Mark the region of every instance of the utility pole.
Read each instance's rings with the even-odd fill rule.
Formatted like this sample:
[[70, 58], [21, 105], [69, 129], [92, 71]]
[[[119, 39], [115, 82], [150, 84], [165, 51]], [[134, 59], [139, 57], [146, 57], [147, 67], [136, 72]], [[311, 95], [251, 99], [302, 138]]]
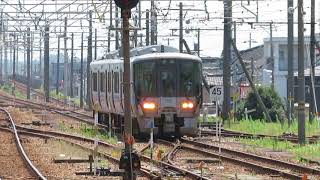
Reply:
[[183, 53], [183, 5], [181, 1], [179, 4], [179, 49], [180, 53]]
[[80, 62], [81, 60], [80, 64], [81, 68], [80, 66], [80, 107], [83, 108], [83, 31], [81, 34], [81, 58]]
[[91, 110], [92, 109], [91, 98], [91, 81], [90, 68], [90, 64], [92, 61], [92, 11], [90, 11], [89, 14], [89, 28], [88, 45], [87, 62], [87, 99], [86, 104], [87, 104], [89, 109]]
[[315, 112], [315, 105], [316, 107], [315, 101], [316, 97], [315, 96], [314, 85], [315, 77], [314, 79], [315, 71], [315, 0], [311, 0], [311, 23], [310, 48], [310, 58], [311, 62], [310, 75], [310, 99], [309, 118], [309, 122], [312, 123], [314, 118]]
[[[130, 154], [132, 153], [132, 149], [131, 145], [126, 138], [127, 137], [128, 138], [132, 136], [132, 129], [131, 110], [131, 106], [130, 79], [130, 44], [129, 40], [130, 36], [129, 31], [129, 18], [131, 11], [127, 9], [122, 9], [123, 26], [122, 33], [123, 34], [122, 39], [123, 54], [124, 62], [124, 75], [123, 79], [124, 81], [123, 85], [124, 89], [124, 120], [125, 140], [124, 138], [125, 144], [125, 152], [129, 153]], [[131, 179], [135, 180], [135, 176], [133, 174], [133, 170], [134, 169], [130, 168], [130, 171], [125, 173], [124, 179], [128, 180]]]
[[151, 0], [151, 45], [155, 45], [155, 19], [154, 4], [154, 0]]
[[12, 66], [13, 70], [12, 69], [13, 73], [13, 79], [14, 85], [12, 91], [12, 95], [15, 95], [15, 86], [16, 74], [15, 70], [16, 72], [16, 64], [15, 66], [16, 60], [16, 49], [15, 45], [16, 47], [16, 41], [17, 43], [18, 39], [15, 33], [14, 32], [13, 39], [13, 43], [10, 44], [13, 46], [13, 55], [12, 53], [13, 61], [13, 68]]
[[69, 86], [69, 72], [68, 63], [67, 40], [67, 17], [65, 17], [64, 20], [64, 35], [63, 33], [64, 41], [64, 76], [63, 80], [64, 79], [63, 83], [64, 91], [64, 103], [67, 103], [68, 89], [69, 89], [68, 84]]
[[231, 76], [230, 70], [231, 54], [231, 33], [232, 13], [232, 1], [230, 0], [224, 0], [224, 38], [223, 59], [224, 59], [223, 66], [223, 84], [224, 90], [223, 88], [224, 94], [223, 106], [222, 113], [222, 117], [224, 121], [229, 119], [229, 115], [231, 108], [231, 104], [230, 106], [231, 100], [231, 95], [230, 97], [231, 91], [231, 80], [230, 82]]
[[40, 49], [39, 55], [40, 53], [39, 58], [39, 64], [40, 62], [39, 67], [40, 65], [39, 70], [39, 75], [41, 80], [43, 76], [42, 77], [43, 73], [42, 58], [42, 33], [40, 33], [39, 46], [39, 51]]
[[200, 56], [200, 29], [199, 27], [197, 31], [198, 45], [197, 49], [198, 53], [199, 58]]
[[[119, 10], [118, 9], [120, 8], [116, 7], [115, 14], [115, 27], [118, 28], [119, 24]], [[119, 48], [119, 33], [117, 29], [116, 31], [115, 38], [116, 38], [115, 47], [117, 51]]]
[[252, 46], [252, 35], [253, 34], [249, 33], [249, 47], [251, 50]]
[[95, 52], [94, 56], [94, 60], [98, 59], [97, 58], [97, 29], [95, 29], [95, 38], [94, 51]]
[[[233, 33], [233, 40], [236, 45], [237, 39], [237, 24], [236, 26], [237, 22], [235, 20], [233, 23], [234, 30], [233, 31], [234, 35]], [[251, 32], [250, 35], [251, 37]]]
[[274, 73], [275, 75], [274, 70], [275, 72], [274, 64], [275, 66], [274, 61], [274, 57], [273, 42], [273, 33], [272, 28], [273, 24], [271, 21], [270, 26], [270, 52], [271, 56], [270, 60], [271, 58], [272, 73], [272, 82], [271, 86], [273, 90], [274, 88]]
[[74, 70], [73, 65], [74, 67], [74, 33], [72, 33], [71, 36], [71, 62], [70, 69], [71, 67], [70, 73], [71, 71], [70, 80], [70, 97], [72, 98], [74, 97], [73, 88], [73, 84]]
[[111, 42], [111, 29], [113, 26], [113, 15], [112, 17], [113, 9], [113, 5], [112, 7], [113, 0], [110, 0], [109, 4], [110, 2], [110, 11], [109, 9], [110, 13], [110, 23], [109, 21], [110, 25], [108, 31], [108, 46], [107, 51], [110, 52], [111, 48], [110, 50]]
[[[136, 48], [138, 45], [138, 33], [137, 35], [138, 30], [136, 28], [134, 31], [134, 47]], [[135, 27], [139, 26], [138, 25], [138, 18], [139, 17], [135, 16], [134, 21]]]
[[31, 83], [30, 72], [30, 58], [31, 56], [30, 47], [31, 41], [30, 43], [31, 39], [30, 41], [31, 38], [30, 29], [28, 26], [27, 31], [27, 99], [30, 99], [30, 87]]
[[149, 46], [149, 40], [150, 36], [149, 38], [149, 34], [150, 30], [149, 32], [150, 27], [149, 20], [149, 12], [150, 11], [146, 10], [146, 46]]
[[49, 27], [48, 22], [46, 22], [44, 38], [44, 83], [45, 101], [48, 102], [49, 102]]
[[305, 87], [304, 66], [304, 23], [303, 16], [304, 12], [303, 5], [303, 0], [298, 0], [298, 91], [297, 95], [298, 107], [298, 136], [300, 146], [305, 144]]
[[2, 82], [2, 66], [3, 58], [1, 57], [3, 57], [2, 53], [3, 55], [3, 47], [7, 46], [4, 44], [6, 44], [5, 39], [5, 34], [4, 36], [5, 32], [4, 28], [3, 15], [3, 10], [1, 13], [1, 21], [0, 32], [1, 32], [0, 36], [2, 36], [1, 39], [3, 41], [3, 45], [1, 45], [0, 50], [0, 82]]
[[288, 123], [289, 127], [291, 126], [293, 117], [294, 105], [294, 84], [293, 61], [294, 61], [293, 56], [293, 36], [294, 38], [293, 29], [293, 19], [294, 11], [289, 9], [293, 9], [293, 0], [288, 0], [288, 77], [287, 82], [288, 86], [287, 90], [288, 104], [287, 110], [288, 108]]
[[59, 78], [60, 74], [59, 76], [60, 72], [60, 34], [58, 37], [58, 43], [57, 54], [57, 58], [56, 73], [57, 73], [56, 76], [56, 95], [58, 95], [59, 91], [59, 80], [60, 82]]
[[[8, 58], [6, 57], [7, 55], [7, 47], [6, 47], [8, 44], [9, 43], [5, 43], [5, 55], [4, 62], [3, 61], [4, 65], [0, 67], [4, 69], [4, 75], [2, 80], [7, 81], [8, 79]], [[6, 27], [4, 26], [4, 22], [2, 18], [3, 29], [3, 33], [4, 31], [3, 36], [3, 42], [6, 42], [6, 34], [5, 32], [8, 27]], [[1, 71], [2, 73], [2, 70]]]

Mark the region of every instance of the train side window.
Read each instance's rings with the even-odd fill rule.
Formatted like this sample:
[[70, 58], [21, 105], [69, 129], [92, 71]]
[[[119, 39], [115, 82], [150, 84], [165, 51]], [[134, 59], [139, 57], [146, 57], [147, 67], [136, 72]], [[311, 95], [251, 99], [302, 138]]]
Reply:
[[100, 74], [100, 91], [103, 92], [105, 91], [104, 86], [105, 88], [105, 75], [102, 71]]
[[115, 93], [119, 93], [119, 72], [114, 72], [114, 91]]
[[97, 91], [98, 87], [97, 89], [97, 73], [93, 73], [92, 75], [93, 79], [93, 91]]

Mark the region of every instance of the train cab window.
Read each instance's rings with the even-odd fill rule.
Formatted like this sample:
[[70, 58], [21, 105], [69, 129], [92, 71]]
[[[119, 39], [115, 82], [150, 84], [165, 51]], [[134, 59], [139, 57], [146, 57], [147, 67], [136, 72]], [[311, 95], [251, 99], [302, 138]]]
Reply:
[[114, 91], [115, 93], [119, 93], [119, 72], [114, 72]]
[[186, 62], [180, 63], [179, 68], [180, 76], [180, 83], [179, 88], [180, 86], [180, 91], [179, 95], [182, 96], [195, 96], [199, 94], [200, 86], [200, 79], [201, 73], [200, 71], [201, 67], [200, 63], [196, 62], [193, 62], [189, 61], [191, 62]]
[[97, 91], [98, 90], [97, 83], [97, 73], [93, 73], [92, 75], [92, 79], [93, 83], [92, 81], [93, 88], [93, 91]]
[[111, 79], [112, 81], [111, 76], [111, 72], [108, 72], [108, 91], [110, 94], [111, 90]]
[[156, 96], [156, 63], [154, 62], [141, 62], [134, 64], [133, 70], [134, 72], [134, 86], [135, 92], [137, 96], [146, 96], [144, 97]]
[[105, 74], [104, 73], [100, 73], [100, 92], [105, 92]]

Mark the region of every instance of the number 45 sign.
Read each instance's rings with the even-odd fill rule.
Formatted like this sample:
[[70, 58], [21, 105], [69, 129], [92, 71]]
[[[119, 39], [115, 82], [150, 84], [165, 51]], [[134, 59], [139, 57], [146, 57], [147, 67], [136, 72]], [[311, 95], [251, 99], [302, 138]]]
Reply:
[[218, 101], [222, 102], [223, 98], [223, 86], [214, 86], [210, 88], [210, 100], [213, 101]]

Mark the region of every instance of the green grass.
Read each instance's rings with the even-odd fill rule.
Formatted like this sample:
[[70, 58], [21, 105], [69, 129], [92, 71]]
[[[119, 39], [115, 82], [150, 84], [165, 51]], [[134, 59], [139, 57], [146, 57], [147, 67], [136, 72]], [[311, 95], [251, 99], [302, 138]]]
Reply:
[[[213, 122], [222, 121], [221, 117], [214, 116], [210, 115], [207, 115], [207, 120], [205, 121], [209, 122]], [[201, 114], [197, 119], [198, 122], [204, 122], [203, 116]]]
[[[232, 123], [230, 127], [225, 127], [226, 129], [236, 131], [249, 133], [254, 134], [275, 135], [280, 135], [284, 133], [293, 133], [297, 135], [298, 133], [298, 122], [294, 121], [290, 127], [288, 127], [288, 123], [286, 121], [283, 125], [280, 123], [268, 123], [262, 120], [241, 120], [236, 123]], [[316, 135], [320, 135], [320, 127], [316, 120], [312, 124], [307, 121], [306, 124], [306, 135], [309, 136]]]
[[262, 147], [272, 149], [275, 151], [285, 151], [290, 152], [294, 154], [297, 160], [301, 160], [301, 158], [314, 159], [319, 159], [320, 155], [320, 142], [319, 142], [315, 144], [308, 144], [304, 146], [302, 146], [286, 141], [281, 141], [274, 139], [268, 138], [265, 138], [261, 139], [239, 139], [240, 142], [246, 144], [252, 145], [256, 147]]
[[[0, 86], [0, 90], [1, 90], [9, 94], [11, 94], [13, 89], [13, 88], [12, 86], [8, 84], [3, 84], [5, 85]], [[27, 98], [26, 95], [16, 89], [15, 90], [15, 95], [16, 97], [21, 99], [25, 99]]]
[[76, 133], [88, 138], [95, 138], [96, 136], [100, 139], [98, 140], [102, 140], [111, 144], [116, 144], [118, 141], [117, 137], [112, 137], [114, 136], [109, 137], [107, 132], [106, 132], [102, 130], [95, 130], [93, 126], [90, 126], [85, 124], [81, 124], [81, 125], [79, 128], [69, 127], [62, 122], [58, 125], [59, 130], [66, 132]]

